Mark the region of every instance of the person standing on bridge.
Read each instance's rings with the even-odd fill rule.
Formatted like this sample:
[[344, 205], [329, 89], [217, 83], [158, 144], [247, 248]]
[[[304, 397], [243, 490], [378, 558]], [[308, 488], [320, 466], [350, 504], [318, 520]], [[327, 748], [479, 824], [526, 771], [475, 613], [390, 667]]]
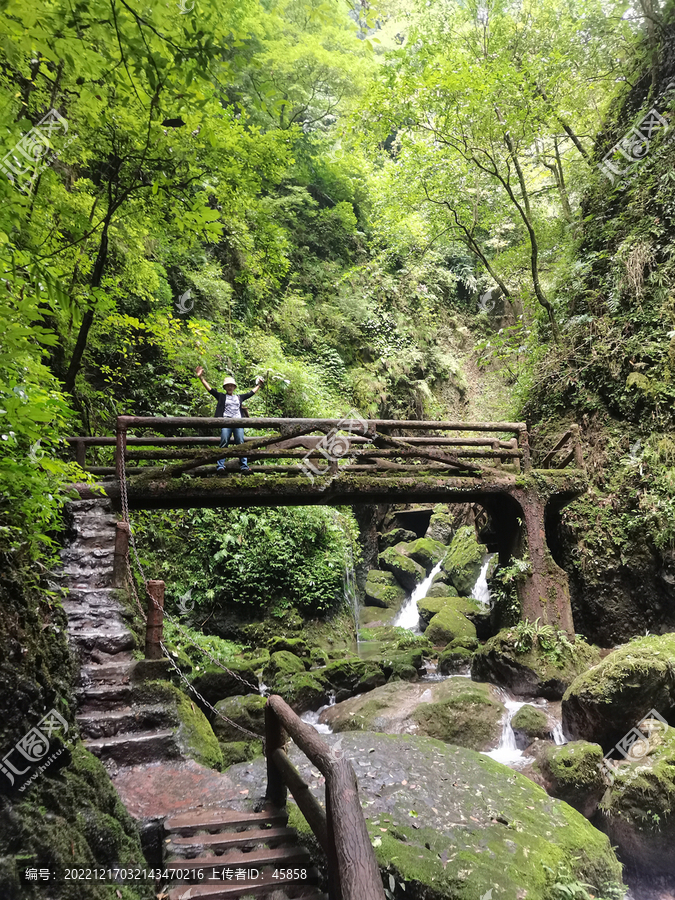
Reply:
[[[261, 378], [257, 382], [255, 388], [242, 394], [235, 394], [236, 382], [232, 376], [228, 376], [224, 379], [223, 386], [225, 393], [220, 392], [210, 387], [203, 374], [203, 366], [197, 366], [196, 375], [204, 387], [217, 401], [215, 417], [229, 419], [242, 417], [242, 405], [247, 399], [256, 394], [264, 382]], [[225, 426], [221, 430], [221, 447], [227, 446], [233, 437], [235, 445], [245, 442], [244, 428], [233, 428]], [[240, 473], [246, 475], [251, 474], [246, 458], [241, 458], [240, 463]], [[216, 470], [218, 474], [225, 474], [225, 458], [217, 461]]]

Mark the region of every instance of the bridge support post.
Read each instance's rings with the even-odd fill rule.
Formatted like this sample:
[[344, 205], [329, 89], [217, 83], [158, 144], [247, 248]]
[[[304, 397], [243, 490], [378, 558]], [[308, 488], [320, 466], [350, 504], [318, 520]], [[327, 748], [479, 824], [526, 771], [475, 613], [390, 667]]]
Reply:
[[150, 599], [148, 607], [146, 628], [145, 659], [163, 659], [163, 654], [160, 644], [163, 634], [163, 623], [164, 601], [165, 583], [160, 580], [152, 580], [147, 582], [147, 589]]
[[556, 626], [573, 637], [575, 635], [567, 574], [555, 562], [547, 546], [545, 524], [545, 500], [532, 491], [515, 490], [512, 494], [518, 501], [523, 511], [525, 532], [522, 550], [527, 550], [532, 573], [518, 586], [523, 619], [533, 622], [538, 618], [542, 624]]

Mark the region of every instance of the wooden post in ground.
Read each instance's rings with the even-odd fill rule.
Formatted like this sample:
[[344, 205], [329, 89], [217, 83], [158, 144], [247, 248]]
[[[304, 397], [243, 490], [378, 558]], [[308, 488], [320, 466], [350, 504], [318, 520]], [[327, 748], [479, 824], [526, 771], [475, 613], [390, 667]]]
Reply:
[[285, 741], [283, 728], [277, 716], [268, 703], [265, 708], [265, 752], [267, 764], [267, 784], [266, 801], [278, 808], [284, 808], [287, 800], [287, 789], [281, 773], [274, 760], [274, 754], [277, 749], [283, 750]]
[[147, 589], [149, 596], [146, 630], [145, 659], [163, 659], [163, 654], [160, 644], [163, 634], [163, 616], [165, 583], [160, 580], [152, 580], [147, 582]]
[[124, 588], [127, 584], [127, 560], [130, 536], [130, 528], [128, 522], [117, 522], [116, 527], [116, 531], [113, 564], [113, 588]]
[[522, 459], [522, 468], [524, 472], [529, 472], [531, 469], [531, 460], [528, 433], [526, 429], [523, 429], [518, 431], [518, 444], [523, 454]]
[[86, 444], [82, 441], [76, 441], [75, 444], [75, 450], [76, 460], [79, 465], [84, 469], [86, 465], [86, 455], [87, 449]]
[[116, 448], [115, 457], [116, 475], [118, 482], [121, 482], [124, 473], [125, 461], [125, 457], [127, 446], [127, 431], [126, 426], [119, 421], [123, 417], [118, 417], [116, 437]]
[[576, 468], [585, 471], [585, 466], [580, 436], [580, 429], [578, 424], [573, 424], [569, 427], [572, 434], [573, 447], [575, 464]]

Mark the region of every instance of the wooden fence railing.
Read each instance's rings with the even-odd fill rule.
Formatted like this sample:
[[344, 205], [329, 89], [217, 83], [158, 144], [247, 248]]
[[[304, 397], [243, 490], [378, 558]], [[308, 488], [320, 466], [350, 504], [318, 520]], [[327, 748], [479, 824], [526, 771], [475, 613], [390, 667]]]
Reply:
[[[254, 471], [272, 474], [355, 474], [436, 471], [449, 470], [476, 477], [508, 464], [516, 471], [528, 471], [532, 468], [528, 431], [524, 422], [465, 422], [401, 420], [245, 418], [235, 419], [184, 417], [142, 417], [120, 416], [115, 436], [85, 436], [68, 438], [79, 464], [95, 475], [120, 477], [123, 464], [128, 474], [179, 476], [185, 473], [200, 475], [212, 472], [215, 460], [224, 459], [227, 469], [236, 468], [242, 456], [255, 463]], [[572, 426], [554, 449], [543, 458], [540, 468], [563, 468], [573, 461], [578, 468], [584, 468], [577, 426]], [[219, 432], [225, 422], [228, 427], [248, 429], [246, 443], [218, 449], [220, 438], [214, 431]], [[114, 465], [87, 465], [87, 451], [97, 447], [115, 447]], [[570, 451], [561, 457], [560, 451], [569, 447]], [[193, 434], [175, 434], [189, 429]]]
[[[380, 872], [373, 850], [358, 795], [356, 776], [350, 763], [343, 758], [338, 758], [310, 725], [303, 722], [281, 697], [272, 695], [265, 706], [266, 750], [268, 781], [266, 801], [280, 807], [285, 806], [289, 789], [327, 857], [330, 900], [385, 900]], [[285, 753], [285, 731], [325, 778], [325, 810], [312, 794], [309, 787]]]

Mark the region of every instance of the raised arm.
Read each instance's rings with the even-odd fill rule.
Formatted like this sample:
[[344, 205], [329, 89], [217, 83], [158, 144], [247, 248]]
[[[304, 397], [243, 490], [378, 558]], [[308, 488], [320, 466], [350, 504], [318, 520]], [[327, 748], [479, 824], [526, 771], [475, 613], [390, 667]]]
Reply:
[[204, 371], [202, 366], [198, 366], [195, 371], [196, 375], [201, 382], [205, 389], [210, 392], [211, 388], [207, 381], [205, 379], [203, 375], [203, 371]]

